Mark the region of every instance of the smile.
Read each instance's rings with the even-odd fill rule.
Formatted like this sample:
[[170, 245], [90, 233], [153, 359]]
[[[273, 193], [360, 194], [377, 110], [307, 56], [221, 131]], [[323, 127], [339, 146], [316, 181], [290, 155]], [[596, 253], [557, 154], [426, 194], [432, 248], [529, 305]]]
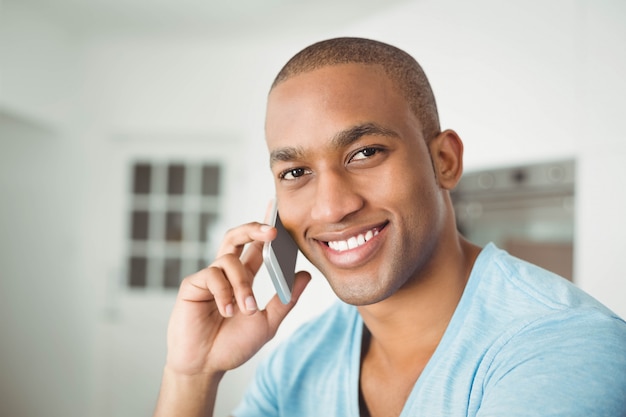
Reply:
[[371, 239], [379, 234], [379, 229], [375, 228], [364, 233], [351, 237], [347, 240], [331, 241], [327, 242], [330, 249], [340, 252], [353, 249], [361, 246]]

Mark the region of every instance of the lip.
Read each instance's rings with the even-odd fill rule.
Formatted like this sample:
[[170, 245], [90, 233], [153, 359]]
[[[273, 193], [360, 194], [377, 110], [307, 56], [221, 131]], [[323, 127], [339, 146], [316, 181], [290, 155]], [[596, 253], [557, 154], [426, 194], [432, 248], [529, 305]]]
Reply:
[[[316, 237], [316, 240], [321, 248], [326, 258], [332, 265], [342, 268], [354, 268], [362, 265], [369, 261], [381, 245], [383, 241], [383, 237], [387, 229], [388, 221], [374, 226], [370, 226], [357, 230], [345, 231]], [[353, 239], [360, 240], [355, 246], [348, 248], [342, 244], [339, 245], [328, 242], [346, 242]], [[364, 239], [367, 234], [368, 238]], [[338, 246], [341, 246], [339, 251]]]

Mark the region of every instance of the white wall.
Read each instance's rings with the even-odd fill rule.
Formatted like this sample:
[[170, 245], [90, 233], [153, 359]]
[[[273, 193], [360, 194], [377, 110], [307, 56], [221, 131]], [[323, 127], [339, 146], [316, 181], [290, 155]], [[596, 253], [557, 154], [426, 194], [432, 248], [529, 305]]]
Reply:
[[89, 380], [93, 361], [90, 328], [94, 324], [88, 297], [88, 281], [80, 273], [80, 243], [77, 239], [77, 218], [80, 214], [80, 208], [77, 204], [77, 164], [73, 145], [55, 132], [26, 120], [0, 113], [0, 335], [0, 416], [86, 416], [90, 403]]
[[81, 193], [82, 183], [80, 149], [70, 132], [77, 91], [76, 76], [78, 72], [77, 48], [72, 37], [47, 20], [20, 7], [6, 7], [3, 3], [0, 12], [0, 352], [0, 416], [88, 416], [91, 401], [89, 388], [93, 365], [91, 328], [95, 319], [88, 298], [90, 281], [82, 272], [82, 251], [78, 231], [86, 193]]
[[[70, 137], [65, 152], [79, 154], [72, 166], [83, 175], [76, 185], [79, 214], [65, 219], [72, 237], [81, 243], [77, 251], [80, 262], [61, 279], [54, 308], [66, 321], [65, 338], [50, 348], [59, 355], [71, 346], [78, 350], [78, 374], [87, 376], [87, 387], [70, 385], [91, 402], [91, 415], [102, 415], [103, 365], [90, 369], [90, 360], [108, 353], [112, 325], [107, 294], [120, 266], [120, 225], [124, 202], [111, 173], [111, 160], [118, 152], [120, 136], [138, 137], [150, 148], [166, 137], [228, 137], [241, 142], [241, 152], [232, 155], [231, 163], [241, 168], [235, 180], [237, 192], [229, 194], [227, 220], [231, 225], [261, 217], [266, 199], [272, 192], [263, 139], [263, 115], [266, 92], [275, 73], [292, 54], [313, 41], [337, 35], [367, 36], [393, 43], [412, 53], [426, 68], [437, 96], [444, 127], [455, 128], [466, 143], [466, 169], [571, 157], [578, 159], [576, 238], [576, 282], [620, 314], [626, 317], [626, 285], [619, 260], [626, 223], [620, 215], [626, 211], [626, 171], [620, 168], [626, 153], [620, 121], [625, 108], [626, 38], [626, 7], [619, 0], [488, 1], [446, 1], [412, 1], [342, 30], [267, 38], [224, 40], [194, 38], [98, 37], [76, 44], [64, 40], [63, 31], [46, 21], [22, 25], [20, 19], [2, 20], [0, 104], [61, 126], [61, 135]], [[155, 336], [150, 361], [129, 369], [115, 369], [137, 379], [136, 395], [149, 401], [159, 386], [153, 375], [159, 375], [164, 348]], [[282, 337], [333, 299], [321, 278], [317, 277], [314, 289], [306, 292], [301, 304], [280, 332]], [[228, 375], [221, 389], [216, 415], [226, 415], [254, 369], [255, 361]], [[71, 414], [65, 401], [68, 391], [53, 391], [60, 399], [51, 402], [52, 415], [88, 415], [82, 412]], [[14, 246], [12, 272], [32, 261], [26, 245]], [[152, 303], [137, 307], [137, 316], [163, 327], [167, 314], [149, 314]], [[55, 43], [32, 43], [32, 30], [54, 34]], [[47, 309], [34, 307], [40, 329], [48, 324], [41, 316]], [[4, 321], [2, 325], [18, 331], [20, 321]], [[268, 280], [261, 277], [260, 293], [269, 293]], [[27, 287], [15, 284], [7, 294], [23, 292]], [[68, 95], [58, 107], [52, 104], [67, 89]], [[42, 71], [49, 59], [59, 71]], [[41, 245], [56, 247], [52, 236]], [[24, 270], [27, 279], [37, 274]], [[89, 302], [75, 303], [84, 295]], [[43, 216], [43, 210], [32, 214], [36, 218]], [[14, 146], [3, 140], [2, 148]], [[86, 321], [97, 330], [87, 330]]]
[[72, 115], [77, 99], [80, 94], [80, 82], [79, 77], [82, 72], [77, 57], [80, 40], [65, 29], [46, 18], [46, 15], [26, 7], [19, 2], [8, 1], [0, 3], [0, 107], [8, 108], [50, 125], [64, 125]]

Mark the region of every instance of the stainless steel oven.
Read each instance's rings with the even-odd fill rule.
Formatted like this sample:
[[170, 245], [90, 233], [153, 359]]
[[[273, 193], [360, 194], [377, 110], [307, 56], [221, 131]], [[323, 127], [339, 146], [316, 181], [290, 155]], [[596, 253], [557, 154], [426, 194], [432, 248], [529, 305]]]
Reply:
[[458, 186], [452, 193], [453, 203], [456, 211], [457, 225], [462, 234], [475, 243], [483, 245], [491, 241], [514, 255], [532, 262], [573, 280], [575, 165], [573, 159], [551, 162], [470, 172], [464, 174]]

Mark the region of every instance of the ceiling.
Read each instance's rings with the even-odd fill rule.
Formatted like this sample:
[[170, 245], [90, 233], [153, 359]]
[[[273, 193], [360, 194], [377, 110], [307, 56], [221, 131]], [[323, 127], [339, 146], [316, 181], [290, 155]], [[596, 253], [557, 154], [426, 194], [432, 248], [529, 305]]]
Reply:
[[357, 20], [382, 11], [407, 0], [231, 0], [29, 0], [4, 0], [4, 6], [18, 5], [36, 10], [48, 18], [58, 22], [71, 31], [83, 34], [156, 34], [161, 33], [198, 34], [220, 36], [260, 36], [277, 34], [296, 29], [301, 32], [331, 28], [339, 28]]

